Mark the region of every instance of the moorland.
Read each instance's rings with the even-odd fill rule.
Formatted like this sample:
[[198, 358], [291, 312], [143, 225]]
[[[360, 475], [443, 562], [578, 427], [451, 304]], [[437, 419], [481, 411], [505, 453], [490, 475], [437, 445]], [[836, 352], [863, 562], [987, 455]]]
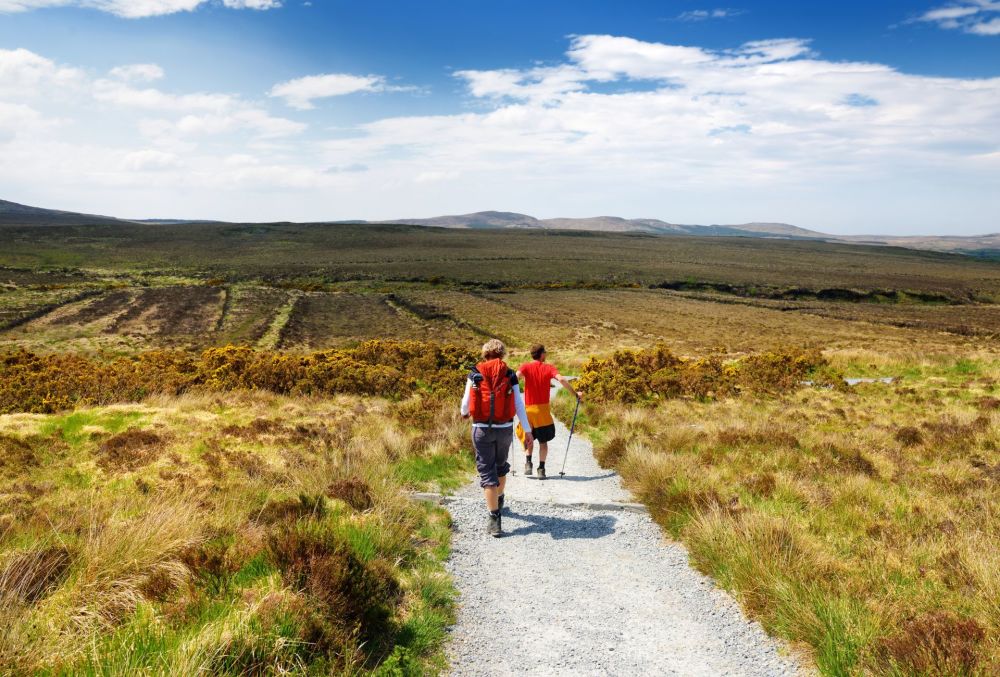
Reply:
[[[605, 465], [615, 468], [668, 534], [688, 545], [694, 565], [711, 575], [771, 632], [794, 643], [826, 674], [991, 674], [1000, 669], [1000, 344], [1000, 264], [951, 254], [824, 242], [577, 232], [461, 231], [401, 225], [103, 222], [83, 225], [0, 224], [0, 394], [4, 473], [0, 490], [0, 590], [4, 611], [0, 661], [21, 670], [108, 672], [127, 667], [158, 673], [185, 671], [435, 671], [443, 665], [441, 649], [454, 601], [441, 561], [447, 554], [447, 515], [404, 499], [407, 488], [451, 488], [468, 474], [468, 449], [452, 404], [464, 366], [484, 337], [501, 337], [518, 357], [540, 340], [588, 394], [582, 425]], [[848, 386], [842, 377], [889, 378]]]

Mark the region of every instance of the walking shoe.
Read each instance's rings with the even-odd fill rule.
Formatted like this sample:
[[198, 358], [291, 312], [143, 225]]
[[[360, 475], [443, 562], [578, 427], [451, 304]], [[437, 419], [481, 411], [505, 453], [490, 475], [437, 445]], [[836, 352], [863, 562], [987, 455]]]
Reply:
[[542, 480], [546, 479], [546, 471], [544, 467], [539, 467], [537, 473], [538, 479]]
[[526, 462], [524, 468], [524, 474], [527, 476], [531, 476], [533, 473], [533, 466], [530, 460]]
[[501, 519], [499, 514], [495, 515], [490, 513], [487, 526], [488, 535], [498, 538], [502, 535]]

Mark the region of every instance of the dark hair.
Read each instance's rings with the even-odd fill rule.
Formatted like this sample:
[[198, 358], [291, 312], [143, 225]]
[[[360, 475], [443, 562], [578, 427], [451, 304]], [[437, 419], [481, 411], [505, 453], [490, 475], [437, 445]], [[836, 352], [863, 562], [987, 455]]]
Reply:
[[540, 344], [534, 344], [530, 350], [531, 357], [535, 360], [540, 360], [542, 355], [546, 352], [544, 345]]

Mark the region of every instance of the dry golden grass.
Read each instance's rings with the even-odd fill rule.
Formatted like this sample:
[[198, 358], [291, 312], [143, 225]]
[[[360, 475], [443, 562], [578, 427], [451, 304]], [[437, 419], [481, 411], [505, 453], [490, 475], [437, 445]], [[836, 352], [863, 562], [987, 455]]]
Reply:
[[158, 396], [141, 403], [103, 407], [53, 415], [15, 414], [0, 416], [0, 443], [13, 450], [0, 483], [0, 661], [3, 671], [31, 671], [167, 674], [233, 674], [309, 671], [346, 673], [378, 667], [413, 675], [442, 667], [440, 650], [453, 603], [452, 588], [441, 567], [448, 543], [447, 514], [409, 501], [401, 488], [428, 485], [424, 476], [447, 483], [462, 480], [469, 469], [461, 423], [452, 408], [425, 396], [399, 402], [344, 396], [323, 399], [231, 392], [178, 397]]
[[807, 646], [823, 674], [986, 675], [1000, 671], [1000, 398], [1000, 359], [985, 352], [963, 357], [889, 355], [858, 349], [830, 355], [839, 368], [903, 376], [894, 384], [860, 384], [847, 390], [805, 388], [781, 397], [745, 397], [710, 400], [673, 399], [652, 407], [587, 409], [601, 462], [619, 469], [632, 491], [649, 506], [655, 519], [690, 548], [693, 563], [735, 593], [745, 608], [772, 632]]

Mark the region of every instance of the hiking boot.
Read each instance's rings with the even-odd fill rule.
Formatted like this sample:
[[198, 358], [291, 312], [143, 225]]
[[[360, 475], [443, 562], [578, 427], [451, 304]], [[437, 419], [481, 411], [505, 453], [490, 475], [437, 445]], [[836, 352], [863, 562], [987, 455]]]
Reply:
[[543, 480], [547, 479], [546, 478], [546, 471], [544, 467], [539, 467], [537, 473], [538, 479]]
[[497, 538], [502, 535], [501, 520], [500, 516], [490, 513], [488, 521], [487, 530], [489, 535]]
[[533, 473], [533, 467], [532, 462], [529, 460], [525, 462], [524, 471], [525, 476], [531, 476]]

